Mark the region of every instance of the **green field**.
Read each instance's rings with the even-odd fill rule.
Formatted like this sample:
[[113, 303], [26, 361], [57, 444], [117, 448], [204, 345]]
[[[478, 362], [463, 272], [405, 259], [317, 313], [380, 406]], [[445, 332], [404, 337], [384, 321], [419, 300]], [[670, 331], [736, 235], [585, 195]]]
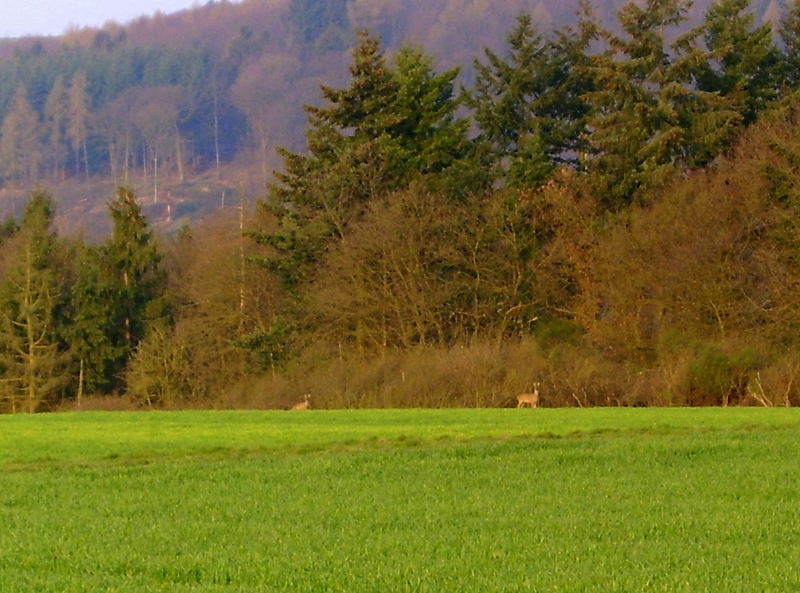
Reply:
[[0, 590], [4, 592], [348, 592], [643, 592], [779, 592], [800, 591], [800, 412], [790, 409], [723, 409], [451, 410], [260, 412], [92, 413], [0, 417]]

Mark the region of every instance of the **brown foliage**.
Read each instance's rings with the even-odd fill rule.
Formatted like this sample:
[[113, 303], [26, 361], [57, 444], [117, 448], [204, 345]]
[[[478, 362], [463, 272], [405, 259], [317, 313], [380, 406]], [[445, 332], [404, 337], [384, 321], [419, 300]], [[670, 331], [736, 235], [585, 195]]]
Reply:
[[267, 328], [280, 303], [281, 295], [276, 282], [259, 267], [252, 264], [246, 259], [255, 250], [242, 234], [247, 224], [238, 208], [230, 209], [197, 226], [189, 237], [178, 238], [169, 256], [172, 269], [170, 291], [176, 302], [177, 315], [174, 326], [167, 328], [154, 328], [137, 349], [127, 377], [132, 397], [146, 404], [173, 406], [214, 399], [228, 390], [251, 372], [253, 354], [236, 341], [252, 330]]
[[721, 340], [747, 334], [772, 342], [791, 338], [800, 321], [797, 299], [799, 275], [796, 263], [798, 244], [796, 230], [786, 222], [795, 219], [794, 207], [772, 198], [766, 166], [777, 167], [794, 178], [797, 173], [780, 163], [769, 144], [777, 141], [777, 128], [768, 126], [753, 130], [738, 149], [736, 157], [724, 160], [712, 171], [692, 173], [643, 207], [635, 207], [619, 216], [611, 230], [600, 235], [592, 253], [590, 272], [593, 278], [582, 297], [585, 308], [596, 307], [587, 327], [591, 336], [616, 356], [652, 358], [677, 330], [686, 337]]
[[313, 326], [317, 328], [314, 338], [363, 353], [425, 345], [453, 345], [525, 335], [531, 331], [539, 315], [557, 308], [569, 299], [568, 281], [559, 257], [551, 257], [544, 248], [547, 220], [536, 196], [498, 195], [471, 198], [457, 203], [419, 189], [410, 189], [370, 202], [363, 217], [346, 231], [344, 239], [331, 251], [311, 289], [310, 310]]

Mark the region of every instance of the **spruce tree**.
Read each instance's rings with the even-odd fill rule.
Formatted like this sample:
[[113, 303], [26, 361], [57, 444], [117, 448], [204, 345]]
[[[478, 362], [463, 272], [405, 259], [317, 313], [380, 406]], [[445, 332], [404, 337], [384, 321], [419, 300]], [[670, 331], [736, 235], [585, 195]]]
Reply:
[[268, 199], [261, 205], [280, 217], [280, 232], [255, 237], [274, 247], [279, 253], [269, 263], [282, 277], [287, 288], [294, 290], [307, 276], [310, 266], [319, 259], [327, 242], [344, 239], [348, 229], [360, 216], [367, 201], [420, 179], [434, 186], [445, 187], [455, 195], [481, 183], [475, 176], [466, 139], [466, 123], [454, 120], [456, 105], [452, 88], [457, 69], [438, 74], [433, 72], [431, 60], [418, 49], [407, 48], [399, 52], [392, 68], [387, 64], [377, 38], [361, 30], [350, 71], [350, 85], [341, 89], [322, 86], [324, 105], [320, 107], [307, 106], [309, 125], [307, 133], [308, 151], [303, 154], [278, 149], [284, 158], [284, 170], [275, 174], [280, 183], [270, 186]]
[[46, 192], [35, 191], [27, 205], [19, 229], [7, 247], [11, 249], [11, 265], [0, 286], [0, 358], [3, 368], [2, 390], [11, 411], [35, 412], [46, 398], [55, 394], [65, 381], [64, 365], [65, 357], [59, 346], [56, 323], [56, 310], [61, 295], [54, 265], [55, 235], [51, 229], [54, 212], [52, 200]]
[[351, 82], [344, 88], [322, 87], [324, 105], [309, 108], [308, 151], [302, 154], [279, 150], [284, 158], [284, 170], [275, 174], [280, 182], [270, 187], [268, 197], [260, 205], [279, 220], [277, 232], [251, 234], [257, 241], [269, 245], [275, 250], [275, 255], [261, 262], [280, 275], [295, 312], [283, 317], [269, 332], [246, 338], [247, 343], [283, 352], [285, 343], [297, 321], [305, 288], [328, 249], [345, 239], [362, 218], [369, 202], [413, 184], [446, 193], [449, 199], [459, 199], [486, 184], [480, 168], [473, 165], [472, 146], [467, 139], [467, 124], [454, 116], [458, 104], [453, 95], [453, 82], [458, 70], [434, 73], [432, 60], [417, 48], [402, 48], [391, 65], [387, 64], [378, 39], [361, 30], [350, 68]]
[[76, 175], [80, 172], [82, 162], [85, 175], [88, 179], [90, 169], [88, 147], [89, 121], [91, 113], [91, 98], [87, 90], [88, 82], [85, 73], [79, 71], [72, 79], [68, 92], [67, 135], [73, 150]]
[[508, 57], [504, 59], [488, 48], [484, 49], [486, 64], [474, 59], [476, 75], [475, 89], [465, 95], [466, 102], [474, 111], [474, 118], [481, 132], [482, 138], [487, 141], [498, 155], [505, 156], [514, 153], [521, 137], [533, 131], [541, 124], [542, 116], [537, 111], [537, 102], [547, 87], [548, 46], [544, 37], [535, 30], [530, 15], [522, 14], [518, 17], [516, 28], [508, 35]]
[[750, 0], [719, 0], [710, 7], [700, 30], [708, 52], [708, 58], [697, 67], [697, 85], [700, 90], [716, 93], [731, 100], [732, 105], [742, 116], [743, 124], [751, 123], [765, 106], [777, 97], [780, 84], [781, 55], [774, 42], [771, 23], [755, 27]]
[[694, 89], [692, 74], [702, 57], [701, 53], [682, 38], [667, 46], [665, 31], [684, 22], [688, 4], [680, 0], [647, 0], [643, 6], [629, 2], [618, 14], [623, 37], [605, 33], [610, 49], [593, 57], [589, 71], [594, 76], [596, 89], [586, 95], [592, 111], [588, 121], [592, 133], [585, 136], [589, 146], [583, 163], [595, 192], [608, 209], [617, 209], [636, 199], [645, 199], [649, 190], [662, 184], [679, 168], [702, 165], [715, 155], [729, 141], [740, 119], [730, 103], [716, 94]]
[[464, 94], [466, 104], [473, 109], [475, 122], [480, 131], [479, 140], [488, 144], [493, 154], [498, 176], [504, 177], [513, 185], [535, 186], [542, 183], [558, 163], [573, 161], [576, 153], [580, 151], [588, 107], [581, 96], [591, 89], [591, 82], [582, 69], [588, 62], [587, 49], [595, 35], [594, 28], [582, 26], [578, 31], [568, 28], [561, 30], [551, 39], [547, 39], [536, 30], [529, 15], [521, 14], [514, 29], [507, 38], [507, 57], [502, 57], [488, 49], [484, 50], [486, 62], [474, 61], [476, 76], [475, 88]]
[[133, 191], [127, 188], [120, 188], [116, 199], [109, 204], [109, 210], [114, 225], [111, 239], [105, 245], [103, 251], [106, 267], [105, 272], [110, 275], [113, 284], [117, 286], [120, 343], [131, 351], [145, 334], [148, 321], [159, 314], [164, 290], [164, 275], [160, 265], [162, 258], [154, 239], [152, 231], [142, 213]]
[[54, 177], [58, 179], [62, 177], [63, 165], [67, 152], [67, 145], [66, 126], [68, 115], [68, 95], [60, 74], [54, 82], [44, 107], [44, 116], [45, 134], [47, 143], [48, 165]]
[[38, 177], [41, 154], [41, 144], [39, 140], [39, 123], [37, 114], [28, 101], [27, 92], [24, 86], [20, 85], [15, 92], [11, 105], [2, 122], [2, 130], [0, 134], [0, 160], [2, 160], [2, 174], [6, 179], [25, 183], [34, 183]]
[[800, 2], [794, 1], [787, 6], [785, 15], [781, 21], [779, 29], [779, 33], [784, 48], [782, 81], [784, 85], [793, 90], [800, 88]]
[[410, 46], [399, 49], [393, 61], [393, 75], [399, 88], [392, 108], [399, 122], [390, 132], [395, 144], [396, 154], [392, 160], [397, 163], [398, 168], [392, 175], [397, 177], [397, 185], [406, 186], [419, 177], [429, 188], [440, 191], [452, 198], [462, 197], [467, 192], [477, 190], [487, 183], [475, 160], [471, 145], [467, 138], [468, 120], [456, 118], [455, 112], [459, 104], [454, 97], [454, 82], [459, 72], [459, 68], [452, 68], [440, 73], [434, 71], [433, 59], [420, 48]]
[[122, 374], [131, 355], [152, 324], [158, 322], [165, 314], [164, 302], [165, 278], [160, 266], [162, 257], [155, 243], [150, 227], [142, 214], [134, 194], [129, 188], [119, 188], [116, 199], [109, 203], [109, 211], [114, 223], [112, 237], [103, 244], [84, 252], [72, 292], [71, 306], [73, 322], [69, 330], [71, 346], [78, 362], [78, 393], [94, 392], [111, 393], [123, 387]]

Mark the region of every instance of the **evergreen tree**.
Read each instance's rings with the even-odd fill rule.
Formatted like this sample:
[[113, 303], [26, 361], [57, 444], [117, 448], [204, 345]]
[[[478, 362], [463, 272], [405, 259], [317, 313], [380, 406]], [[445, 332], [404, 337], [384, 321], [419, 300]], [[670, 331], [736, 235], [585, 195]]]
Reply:
[[[430, 59], [417, 49], [407, 48], [398, 53], [394, 68], [387, 67], [378, 39], [362, 31], [354, 55], [349, 86], [339, 89], [323, 86], [324, 106], [309, 107], [308, 152], [302, 155], [279, 148], [284, 160], [284, 171], [275, 173], [280, 183], [270, 187], [270, 195], [263, 205], [281, 218], [281, 232], [259, 238], [277, 249], [280, 254], [270, 264], [283, 278], [287, 288], [296, 287], [323, 251], [326, 241], [343, 239], [348, 228], [361, 214], [366, 201], [422, 178], [432, 184], [446, 187], [456, 194], [469, 186], [475, 187], [475, 174], [468, 175], [464, 172], [471, 170], [465, 123], [453, 120], [456, 103], [452, 95], [452, 83], [457, 70], [434, 74]], [[455, 187], [457, 178], [463, 187]]]
[[454, 81], [460, 71], [457, 67], [438, 73], [434, 71], [433, 61], [421, 48], [410, 46], [399, 49], [393, 61], [393, 77], [397, 82], [398, 88], [395, 104], [391, 107], [398, 117], [398, 124], [389, 131], [397, 146], [397, 156], [391, 159], [399, 164], [396, 175], [401, 185], [406, 185], [411, 179], [422, 177], [430, 187], [440, 190], [454, 198], [461, 196], [466, 192], [475, 190], [486, 184], [472, 153], [472, 148], [467, 140], [468, 120], [455, 118], [458, 103], [454, 96]]
[[68, 93], [68, 135], [74, 154], [76, 174], [80, 172], [82, 159], [84, 172], [88, 179], [89, 173], [89, 159], [88, 146], [89, 120], [91, 113], [91, 99], [87, 90], [87, 78], [83, 72], [78, 72], [73, 78]]
[[591, 65], [590, 48], [599, 38], [599, 28], [595, 23], [596, 17], [588, 0], [579, 0], [578, 28], [568, 26], [556, 31], [554, 38], [550, 43], [550, 63], [551, 81], [540, 100], [541, 108], [551, 121], [550, 135], [557, 161], [578, 165], [578, 156], [588, 148], [585, 138], [590, 107], [585, 96], [594, 89], [594, 81], [586, 69]]
[[786, 8], [786, 12], [780, 24], [779, 32], [784, 48], [783, 64], [784, 68], [782, 79], [785, 85], [790, 89], [797, 90], [800, 86], [800, 2], [795, 1], [788, 4]]
[[162, 257], [156, 245], [149, 227], [132, 191], [126, 188], [119, 188], [117, 198], [108, 205], [114, 225], [112, 237], [102, 245], [87, 250], [82, 258], [72, 293], [72, 324], [69, 330], [71, 346], [78, 361], [78, 393], [93, 392], [112, 392], [122, 387], [122, 374], [133, 351], [146, 334], [150, 326], [164, 317], [164, 300], [165, 278], [160, 266]]
[[465, 101], [474, 111], [474, 119], [481, 132], [480, 139], [490, 146], [501, 177], [506, 177], [511, 184], [537, 186], [545, 180], [558, 162], [571, 161], [581, 148], [587, 107], [582, 95], [591, 89], [591, 81], [580, 68], [588, 63], [587, 49], [595, 35], [593, 27], [582, 26], [580, 30], [563, 29], [550, 41], [537, 32], [529, 15], [521, 14], [514, 29], [507, 38], [508, 55], [505, 59], [485, 48], [486, 64], [475, 59], [476, 80], [475, 89], [465, 93]]
[[70, 293], [68, 323], [65, 329], [65, 336], [76, 362], [72, 372], [75, 384], [76, 399], [79, 406], [84, 395], [88, 393], [109, 393], [119, 385], [119, 379], [116, 375], [124, 361], [124, 353], [111, 339], [110, 332], [113, 321], [113, 289], [103, 271], [102, 247], [83, 246], [76, 260], [75, 280]]
[[583, 163], [589, 173], [592, 186], [606, 207], [617, 209], [636, 198], [643, 198], [650, 188], [660, 185], [679, 167], [702, 165], [715, 155], [730, 139], [740, 119], [727, 100], [713, 93], [692, 89], [692, 73], [702, 58], [701, 52], [680, 38], [669, 47], [665, 41], [665, 29], [684, 23], [687, 4], [681, 0], [649, 0], [642, 6], [630, 2], [620, 11], [619, 18], [624, 37], [604, 33], [610, 50], [593, 57], [589, 70], [595, 78], [596, 90], [586, 94], [592, 111], [589, 121], [591, 133], [586, 136], [589, 147]]
[[35, 412], [46, 398], [53, 395], [66, 379], [63, 371], [64, 355], [59, 351], [55, 314], [60, 294], [53, 263], [56, 236], [50, 229], [54, 214], [52, 199], [44, 192], [38, 191], [33, 193], [24, 213], [19, 230], [11, 241], [12, 263], [0, 287], [0, 358], [4, 371], [2, 383], [4, 395], [12, 412], [20, 411]]
[[38, 176], [39, 163], [41, 156], [41, 147], [38, 134], [39, 130], [38, 116], [28, 101], [27, 94], [24, 86], [20, 85], [16, 91], [11, 105], [2, 123], [2, 134], [0, 138], [0, 155], [3, 165], [3, 174], [7, 179], [30, 183], [34, 183]]
[[[378, 39], [362, 30], [350, 69], [351, 81], [347, 87], [339, 89], [323, 86], [324, 106], [309, 107], [308, 152], [303, 155], [280, 150], [284, 158], [284, 172], [275, 173], [281, 183], [271, 186], [268, 198], [260, 205], [279, 219], [278, 232], [253, 234], [255, 239], [274, 248], [276, 255], [262, 262], [280, 276], [294, 306], [301, 302], [304, 288], [327, 249], [345, 239], [363, 217], [368, 203], [398, 189], [417, 183], [446, 192], [453, 200], [486, 184], [478, 167], [474, 165], [470, 144], [466, 137], [466, 123], [453, 117], [458, 104], [453, 95], [453, 82], [458, 70], [434, 73], [431, 59], [415, 48], [406, 48], [400, 51], [391, 67], [386, 64]], [[252, 337], [251, 344], [271, 344], [276, 354], [284, 349], [287, 333], [297, 320], [291, 315], [274, 324], [270, 333]]]
[[719, 0], [710, 7], [700, 30], [708, 51], [708, 59], [702, 61], [697, 70], [697, 85], [700, 90], [717, 93], [722, 96], [730, 98], [733, 106], [742, 115], [744, 124], [751, 123], [766, 105], [777, 97], [780, 81], [781, 55], [774, 42], [772, 28], [769, 22], [755, 28], [749, 0]]
[[117, 327], [119, 331], [117, 342], [129, 353], [144, 336], [149, 322], [161, 315], [163, 303], [164, 276], [159, 265], [162, 259], [149, 225], [142, 214], [134, 193], [129, 188], [119, 188], [117, 199], [109, 203], [109, 211], [114, 224], [112, 237], [103, 247], [104, 272], [111, 275], [112, 286], [116, 286], [117, 317], [120, 322]]
[[322, 85], [321, 90], [326, 104], [321, 107], [305, 106], [309, 116], [307, 135], [308, 153], [300, 154], [277, 148], [284, 159], [284, 171], [275, 173], [280, 183], [270, 187], [268, 200], [262, 205], [280, 217], [281, 229], [278, 233], [256, 237], [261, 241], [272, 245], [280, 254], [268, 263], [282, 278], [287, 288], [294, 290], [304, 277], [310, 265], [320, 257], [325, 241], [334, 238], [341, 239], [359, 205], [369, 198], [371, 192], [389, 187], [386, 171], [389, 167], [384, 148], [389, 129], [399, 123], [396, 116], [388, 112], [386, 106], [397, 93], [397, 84], [390, 74], [377, 39], [361, 31], [350, 72], [352, 77], [350, 86], [341, 90]]
[[68, 116], [68, 95], [61, 76], [59, 75], [54, 82], [45, 104], [44, 113], [45, 136], [48, 150], [48, 165], [56, 178], [60, 179], [67, 151], [67, 144], [66, 127]]
[[484, 49], [487, 64], [474, 60], [476, 75], [475, 89], [466, 95], [466, 102], [475, 112], [474, 117], [483, 137], [501, 157], [514, 153], [521, 137], [541, 126], [543, 118], [536, 103], [546, 90], [549, 61], [547, 41], [534, 29], [530, 15], [521, 14], [518, 18], [516, 27], [507, 38], [509, 58], [504, 59], [488, 48]]

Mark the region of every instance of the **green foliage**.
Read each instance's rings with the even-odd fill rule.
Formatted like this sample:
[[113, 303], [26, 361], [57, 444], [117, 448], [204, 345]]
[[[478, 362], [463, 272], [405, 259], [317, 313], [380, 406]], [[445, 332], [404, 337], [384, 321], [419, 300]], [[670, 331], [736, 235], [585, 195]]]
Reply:
[[[455, 120], [454, 114], [457, 104], [453, 96], [453, 81], [457, 73], [455, 69], [438, 74], [433, 71], [432, 60], [415, 47], [399, 51], [392, 67], [387, 66], [378, 40], [362, 30], [353, 58], [350, 85], [341, 89], [323, 86], [324, 107], [309, 107], [308, 153], [303, 155], [281, 150], [285, 160], [284, 171], [276, 174], [281, 184], [271, 186], [269, 198], [260, 206], [278, 216], [279, 232], [255, 233], [256, 240], [273, 248], [276, 254], [265, 259], [264, 264], [280, 275], [286, 288], [302, 303], [303, 292], [315, 273], [324, 253], [355, 233], [371, 202], [380, 201], [391, 192], [417, 183], [449, 194], [453, 198], [461, 197], [470, 190], [479, 188], [466, 135], [467, 122]], [[267, 336], [279, 333], [261, 333], [258, 343], [275, 342]], [[283, 327], [298, 325], [288, 320]]]
[[56, 240], [51, 228], [54, 212], [52, 200], [45, 192], [38, 191], [33, 193], [27, 205], [18, 231], [7, 248], [11, 250], [11, 262], [0, 286], [0, 361], [3, 370], [2, 395], [7, 410], [34, 413], [47, 398], [51, 398], [65, 382], [63, 370], [65, 360], [59, 344], [56, 311], [62, 297], [59, 279], [56, 275]]
[[533, 133], [520, 138], [517, 144], [517, 149], [508, 167], [508, 181], [510, 186], [518, 188], [538, 188], [550, 177], [555, 168], [548, 152], [548, 147], [539, 133]]
[[751, 376], [763, 363], [758, 352], [753, 347], [746, 347], [728, 353], [716, 345], [706, 343], [698, 345], [695, 355], [687, 367], [687, 387], [692, 401], [696, 404], [726, 405], [738, 402], [745, 396], [748, 383]]
[[680, 0], [650, 0], [643, 6], [631, 2], [620, 9], [619, 18], [624, 37], [605, 33], [610, 50], [592, 57], [591, 71], [594, 77], [596, 90], [586, 95], [592, 111], [588, 121], [592, 132], [585, 137], [591, 148], [583, 160], [595, 192], [609, 209], [618, 209], [637, 199], [645, 199], [653, 189], [663, 186], [678, 168], [702, 165], [719, 153], [731, 139], [741, 117], [726, 100], [713, 93], [691, 87], [691, 70], [702, 56], [682, 37], [667, 46], [665, 32], [685, 22], [688, 4]]
[[107, 393], [118, 389], [124, 384], [122, 374], [135, 348], [144, 338], [152, 324], [162, 319], [166, 313], [164, 297], [165, 279], [160, 263], [162, 258], [133, 192], [127, 188], [119, 188], [116, 199], [109, 203], [109, 211], [114, 223], [113, 236], [103, 244], [86, 252], [78, 271], [72, 298], [72, 323], [69, 330], [73, 348], [81, 363], [84, 384], [78, 389]]
[[489, 49], [485, 49], [486, 65], [475, 59], [476, 80], [475, 89], [467, 94], [466, 102], [475, 112], [475, 120], [482, 132], [483, 136], [501, 156], [513, 153], [521, 135], [535, 131], [543, 118], [537, 104], [541, 96], [546, 90], [550, 81], [545, 78], [550, 74], [548, 61], [550, 57], [547, 41], [534, 29], [531, 17], [521, 13], [515, 28], [509, 35], [507, 40], [509, 57], [505, 60]]
[[708, 55], [698, 66], [696, 72], [698, 89], [730, 98], [735, 109], [742, 117], [743, 123], [751, 123], [758, 113], [777, 97], [781, 76], [782, 58], [773, 38], [773, 31], [770, 23], [754, 26], [755, 17], [751, 12], [749, 0], [722, 0], [709, 8], [701, 29]]
[[521, 14], [513, 31], [507, 36], [508, 55], [505, 59], [489, 49], [484, 50], [486, 63], [475, 60], [476, 79], [475, 88], [465, 93], [465, 102], [474, 112], [474, 119], [481, 132], [479, 140], [491, 146], [495, 166], [499, 168], [497, 175], [508, 178], [509, 184], [521, 187], [538, 187], [548, 178], [556, 162], [574, 160], [574, 153], [581, 150], [587, 106], [581, 96], [591, 89], [591, 81], [582, 71], [588, 60], [587, 51], [595, 36], [593, 28], [585, 25], [578, 33], [568, 28], [558, 32], [553, 39], [546, 39], [535, 29], [530, 14]]

